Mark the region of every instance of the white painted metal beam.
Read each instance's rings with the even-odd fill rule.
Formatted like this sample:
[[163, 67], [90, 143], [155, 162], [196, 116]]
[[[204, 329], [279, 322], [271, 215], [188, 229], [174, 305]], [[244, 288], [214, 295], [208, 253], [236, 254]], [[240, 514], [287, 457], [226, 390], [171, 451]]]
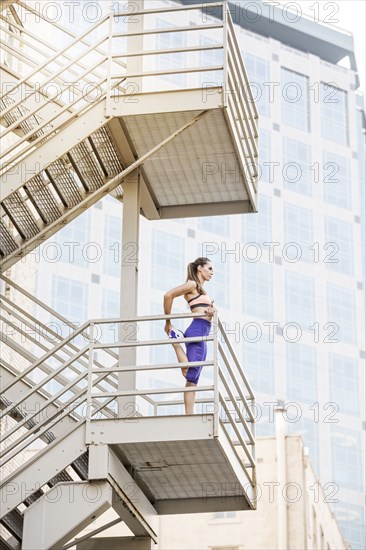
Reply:
[[174, 499], [158, 500], [153, 504], [160, 515], [184, 514], [189, 513], [204, 513], [226, 511], [251, 510], [247, 498], [240, 494], [233, 496], [225, 494], [225, 483], [221, 483], [219, 479], [216, 484], [212, 484], [207, 489], [206, 497], [196, 498]]
[[174, 415], [155, 417], [143, 417], [127, 419], [93, 420], [87, 427], [86, 437], [88, 443], [101, 444], [117, 444], [145, 442], [164, 442], [182, 440], [192, 440], [213, 439], [213, 414], [196, 415]]
[[158, 526], [158, 515], [155, 509], [130, 475], [112, 450], [108, 445], [89, 445], [89, 480], [98, 480], [107, 479], [111, 484], [120, 498], [113, 506], [121, 518], [136, 536], [144, 536], [148, 535], [155, 540], [157, 540]]
[[115, 116], [121, 116], [140, 115], [158, 113], [171, 113], [185, 111], [192, 111], [218, 109], [223, 109], [223, 104], [222, 97], [223, 91], [222, 87], [209, 87], [206, 89], [198, 88], [192, 89], [163, 91], [159, 92], [146, 92], [141, 94], [137, 94], [122, 96], [115, 96], [119, 101], [113, 104], [111, 113]]
[[[137, 316], [138, 292], [139, 236], [140, 206], [140, 175], [138, 169], [124, 181], [122, 233], [120, 291], [120, 318]], [[132, 396], [118, 397], [118, 416], [123, 417], [129, 417], [136, 416], [137, 411], [136, 404], [136, 397]], [[136, 389], [136, 371], [118, 372], [118, 391]], [[123, 342], [131, 342], [131, 338], [137, 340], [137, 323], [130, 323], [126, 324], [119, 324], [119, 340]], [[119, 348], [119, 367], [136, 364], [136, 347]]]
[[71, 482], [59, 483], [46, 494], [26, 509], [24, 513], [24, 521], [22, 550], [57, 550], [86, 527], [99, 516], [112, 507], [113, 497], [113, 490], [110, 484], [106, 481], [95, 482], [91, 484], [86, 482]]
[[83, 542], [77, 543], [76, 550], [99, 550], [103, 549], [114, 550], [153, 550], [159, 547], [148, 537], [97, 537], [99, 538], [89, 539]]
[[[87, 449], [85, 442], [85, 423], [71, 428], [64, 436], [57, 439], [22, 465], [5, 479], [1, 480], [0, 494], [1, 510], [1, 517], [9, 512], [25, 500], [29, 496], [45, 484], [52, 478], [84, 453]], [[64, 419], [64, 423], [68, 428], [70, 425], [68, 420]]]
[[253, 212], [251, 204], [249, 200], [244, 200], [242, 201], [218, 202], [202, 204], [192, 204], [172, 206], [162, 206], [158, 208], [158, 211], [161, 219], [166, 219], [188, 217], [223, 215], [227, 215], [249, 213]]
[[13, 4], [17, 3], [17, 0], [1, 0], [0, 5], [0, 10], [5, 10], [5, 9]]

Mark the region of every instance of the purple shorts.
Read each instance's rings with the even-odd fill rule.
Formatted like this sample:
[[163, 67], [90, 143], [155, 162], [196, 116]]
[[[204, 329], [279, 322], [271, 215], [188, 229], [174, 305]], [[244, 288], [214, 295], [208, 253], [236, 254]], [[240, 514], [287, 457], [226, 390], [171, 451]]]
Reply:
[[[185, 344], [187, 357], [189, 362], [198, 361], [205, 361], [207, 354], [207, 341], [198, 341], [196, 342], [189, 342]], [[184, 334], [185, 337], [191, 337], [206, 336], [209, 334], [211, 327], [211, 322], [200, 318], [194, 318], [192, 322], [186, 330]], [[189, 367], [186, 376], [186, 380], [195, 384], [197, 384], [202, 370], [202, 366], [197, 366], [193, 367]]]

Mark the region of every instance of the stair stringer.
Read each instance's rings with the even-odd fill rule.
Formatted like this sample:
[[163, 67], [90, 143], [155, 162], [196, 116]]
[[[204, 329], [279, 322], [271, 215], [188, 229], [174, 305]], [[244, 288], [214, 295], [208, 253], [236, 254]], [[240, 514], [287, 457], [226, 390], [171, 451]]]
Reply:
[[114, 492], [108, 481], [93, 482], [84, 481], [80, 482], [73, 482], [59, 483], [46, 494], [24, 511], [24, 522], [22, 550], [44, 550], [59, 549], [66, 543], [90, 524], [97, 518], [113, 506]]
[[75, 117], [70, 120], [60, 129], [58, 129], [56, 134], [46, 141], [37, 145], [34, 150], [24, 157], [22, 157], [7, 170], [1, 177], [1, 192], [0, 199], [1, 201], [23, 186], [28, 181], [47, 167], [53, 162], [59, 159], [68, 152], [75, 146], [80, 143], [101, 127], [107, 123], [110, 118], [105, 116], [105, 100], [102, 99], [80, 115], [75, 112]]
[[[63, 435], [48, 445], [2, 481], [0, 488], [0, 501], [2, 502], [1, 517], [3, 517], [20, 504], [30, 495], [36, 491], [83, 454], [87, 451], [85, 431], [85, 421], [81, 421], [74, 425]], [[66, 417], [63, 422], [65, 426], [68, 421]]]

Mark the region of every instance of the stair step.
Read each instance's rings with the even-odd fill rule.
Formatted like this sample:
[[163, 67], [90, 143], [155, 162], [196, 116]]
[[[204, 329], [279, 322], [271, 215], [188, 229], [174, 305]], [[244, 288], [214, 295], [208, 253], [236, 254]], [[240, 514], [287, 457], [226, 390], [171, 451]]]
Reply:
[[55, 476], [47, 483], [51, 488], [58, 484], [58, 483], [63, 482], [73, 481], [73, 479], [68, 473], [65, 469], [64, 471], [63, 471], [59, 473]]
[[8, 544], [6, 543], [5, 539], [3, 539], [0, 535], [0, 550], [12, 550], [12, 547]]
[[22, 239], [29, 239], [37, 235], [40, 229], [30, 210], [22, 198], [19, 191], [16, 191], [5, 199], [2, 204], [5, 212], [15, 227]]
[[71, 162], [75, 171], [80, 179], [80, 180], [87, 192], [94, 191], [103, 185], [104, 181], [104, 174], [92, 151], [87, 147], [86, 143], [82, 142], [71, 149], [67, 155]]
[[24, 188], [25, 191], [44, 223], [47, 224], [57, 220], [61, 215], [58, 205], [47, 184], [40, 175], [37, 175], [28, 181]]
[[65, 207], [70, 207], [75, 206], [83, 200], [79, 187], [72, 176], [65, 162], [68, 157], [64, 157], [61, 159], [57, 160], [47, 167], [45, 172]]
[[10, 533], [20, 542], [22, 541], [22, 536], [24, 519], [20, 511], [16, 508], [4, 516], [1, 520], [1, 524], [3, 524]]
[[89, 453], [87, 450], [86, 452], [74, 461], [71, 465], [79, 477], [83, 480], [87, 480], [88, 478], [89, 457]]
[[17, 242], [15, 240], [2, 220], [0, 220], [0, 252], [1, 256], [6, 256], [17, 250], [18, 246]]
[[91, 143], [93, 150], [99, 161], [106, 177], [110, 177], [115, 176], [123, 170], [123, 166], [109, 132], [107, 124], [99, 129], [90, 136], [89, 141]]

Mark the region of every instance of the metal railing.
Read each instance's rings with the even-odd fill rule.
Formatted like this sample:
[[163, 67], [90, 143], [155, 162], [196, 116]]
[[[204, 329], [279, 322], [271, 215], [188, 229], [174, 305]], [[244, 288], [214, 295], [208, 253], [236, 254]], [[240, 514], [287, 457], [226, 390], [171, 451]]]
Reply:
[[[257, 192], [258, 164], [258, 113], [236, 36], [234, 26], [229, 9], [225, 2], [210, 3], [210, 13], [216, 7], [216, 17], [203, 16], [203, 5], [195, 5], [150, 9], [134, 12], [112, 15], [110, 21], [110, 38], [108, 73], [108, 88], [111, 92], [107, 99], [107, 113], [113, 116], [113, 102], [122, 98], [121, 94], [113, 85], [125, 76], [125, 89], [122, 94], [125, 101], [136, 101], [145, 94], [170, 90], [193, 89], [201, 89], [203, 94], [213, 87], [221, 90], [223, 104], [227, 109], [227, 114], [233, 131], [238, 153], [244, 168], [246, 178], [253, 191]], [[133, 38], [139, 37], [140, 50], [114, 53], [114, 42], [121, 38]], [[118, 31], [119, 17], [134, 17], [136, 29], [122, 33]], [[127, 72], [113, 73], [113, 60], [126, 60]], [[201, 13], [201, 24], [192, 24], [187, 15], [193, 11]], [[139, 70], [129, 71], [128, 60], [134, 57], [139, 59]], [[171, 43], [177, 43], [182, 35], [189, 38], [189, 45], [173, 47]], [[169, 19], [167, 26], [158, 27], [158, 18], [161, 14]], [[154, 24], [145, 29], [145, 21], [153, 18]], [[208, 58], [209, 64], [205, 63], [204, 57]], [[164, 35], [170, 38], [163, 42]], [[201, 40], [210, 42], [201, 44]], [[161, 45], [156, 49], [156, 42]], [[183, 57], [176, 61], [179, 55]], [[174, 62], [171, 56], [175, 56]]]
[[[94, 105], [106, 98], [107, 92], [106, 64], [108, 60], [109, 15], [106, 15], [78, 36], [62, 26], [47, 19], [42, 12], [23, 2], [18, 2], [16, 8], [35, 15], [40, 19], [49, 23], [50, 29], [55, 28], [69, 37], [68, 43], [61, 49], [56, 49], [54, 45], [21, 25], [8, 21], [6, 17], [0, 14], [0, 28], [4, 35], [3, 46], [5, 51], [20, 62], [23, 69], [23, 74], [13, 86], [7, 86], [0, 97], [1, 117], [8, 121], [7, 128], [1, 132], [1, 139], [21, 126], [24, 134], [10, 146], [2, 150], [2, 171], [7, 172], [16, 161], [23, 159], [40, 143], [46, 140]], [[125, 65], [117, 60], [112, 63], [125, 71]], [[113, 85], [121, 90], [124, 77]], [[17, 49], [12, 45], [10, 41], [17, 41]], [[95, 39], [96, 32], [103, 35]], [[30, 69], [25, 75], [24, 71]]]
[[[24, 159], [37, 145], [47, 139], [97, 102], [106, 100], [106, 117], [114, 116], [114, 101], [136, 102], [141, 94], [170, 90], [193, 89], [205, 91], [214, 88], [221, 94], [247, 181], [253, 191], [257, 192], [258, 130], [258, 114], [241, 54], [230, 13], [225, 2], [218, 2], [210, 5], [210, 10], [217, 8], [217, 17], [203, 16], [202, 5], [177, 6], [118, 13], [112, 12], [104, 16], [77, 37], [57, 24], [57, 28], [71, 36], [71, 40], [60, 52], [42, 39], [35, 44], [33, 32], [15, 25], [18, 35], [6, 28], [6, 18], [1, 15], [0, 22], [6, 35], [10, 35], [23, 46], [19, 51], [5, 43], [6, 51], [33, 69], [0, 97], [0, 103], [3, 107], [2, 117], [13, 115], [13, 119], [3, 133], [3, 137], [22, 124], [28, 124], [24, 133], [14, 144], [3, 151], [3, 170], [9, 170], [16, 160]], [[38, 85], [21, 97], [16, 97], [22, 86], [31, 86], [36, 80]], [[87, 100], [91, 85], [100, 92], [94, 101]], [[49, 84], [54, 84], [59, 92], [57, 102], [48, 91]], [[36, 14], [34, 9], [23, 2], [18, 2], [20, 8]], [[42, 100], [31, 106], [30, 100], [40, 94]], [[45, 108], [56, 103], [58, 107], [49, 114]], [[64, 101], [72, 88], [72, 101]], [[135, 21], [133, 25], [124, 24], [129, 19]], [[192, 24], [192, 17], [198, 18], [198, 23]], [[98, 39], [91, 40], [99, 32]], [[34, 52], [34, 58], [29, 53]]]
[[[26, 415], [21, 421], [16, 423], [2, 435], [1, 466], [15, 459], [18, 453], [25, 450], [38, 441], [56, 425], [68, 416], [75, 422], [91, 422], [100, 418], [115, 418], [119, 416], [112, 404], [123, 396], [141, 400], [146, 404], [144, 413], [134, 411], [136, 415], [159, 416], [164, 406], [164, 414], [177, 414], [177, 406], [183, 415], [183, 401], [180, 397], [166, 399], [169, 395], [197, 391], [197, 406], [201, 406], [203, 414], [214, 414], [214, 436], [218, 436], [221, 429], [225, 433], [235, 453], [242, 463], [245, 474], [250, 482], [254, 485], [254, 452], [255, 442], [253, 409], [254, 405], [254, 395], [216, 311], [212, 325], [212, 334], [205, 337], [181, 338], [179, 342], [184, 343], [204, 340], [212, 345], [212, 356], [205, 361], [186, 363], [174, 362], [153, 364], [149, 361], [141, 365], [118, 366], [118, 353], [124, 348], [137, 348], [172, 345], [172, 339], [121, 340], [102, 342], [95, 337], [94, 329], [109, 325], [120, 326], [140, 323], [144, 324], [171, 319], [187, 319], [199, 317], [198, 313], [188, 313], [146, 316], [124, 319], [95, 319], [84, 323], [65, 338], [37, 319], [4, 297], [3, 301], [5, 309], [1, 320], [15, 331], [28, 335], [28, 341], [46, 351], [33, 335], [47, 331], [43, 338], [45, 342], [52, 334], [53, 341], [57, 339], [58, 343], [50, 348], [21, 372], [16, 374], [10, 382], [2, 387], [3, 396], [19, 382], [27, 382], [30, 388], [0, 412], [0, 419], [6, 419], [8, 415], [22, 407], [32, 395], [41, 394], [43, 398], [36, 411]], [[155, 387], [118, 390], [118, 374], [130, 372], [143, 373], [154, 371], [158, 373], [190, 366], [201, 366], [210, 371], [210, 383], [192, 388], [183, 386], [161, 387], [160, 383]], [[24, 291], [25, 297], [44, 307], [63, 322], [64, 318]], [[50, 392], [47, 384], [55, 380], [61, 385], [58, 391]], [[22, 332], [10, 319], [23, 321], [28, 330]], [[87, 340], [86, 345], [79, 347], [74, 343], [76, 337], [81, 335]], [[44, 376], [36, 382], [31, 377], [37, 371]], [[23, 345], [23, 356], [29, 359], [33, 357]], [[5, 281], [21, 292], [20, 287], [3, 277]], [[95, 353], [104, 353], [103, 358], [96, 359]], [[11, 337], [7, 335], [8, 343], [11, 347]], [[21, 346], [15, 348], [21, 354]], [[247, 470], [252, 468], [252, 475]]]

